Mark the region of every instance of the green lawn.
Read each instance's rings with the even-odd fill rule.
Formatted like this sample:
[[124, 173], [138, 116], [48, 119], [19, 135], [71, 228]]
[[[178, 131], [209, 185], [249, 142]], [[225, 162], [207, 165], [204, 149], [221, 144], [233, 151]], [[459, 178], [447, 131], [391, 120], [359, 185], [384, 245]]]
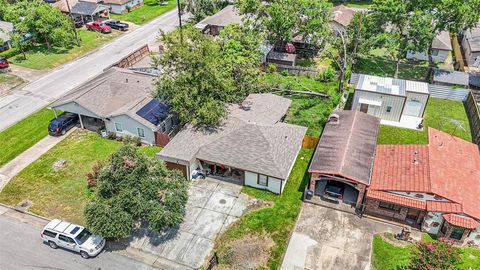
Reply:
[[302, 76], [284, 76], [277, 73], [269, 73], [264, 76], [265, 81], [273, 87], [278, 88], [294, 90], [310, 90], [316, 92], [325, 93], [329, 95], [330, 99], [305, 95], [290, 96], [292, 103], [287, 114], [286, 122], [308, 127], [307, 135], [319, 137], [321, 133], [324, 125], [328, 116], [339, 102], [340, 96], [337, 92], [337, 88], [338, 84], [335, 82], [325, 83], [313, 78]]
[[44, 44], [34, 44], [26, 53], [26, 59], [24, 59], [22, 53], [9, 59], [10, 62], [17, 65], [38, 70], [51, 69], [73, 60], [84, 55], [93, 50], [101, 46], [122, 34], [122, 32], [113, 30], [111, 34], [101, 34], [101, 33], [84, 30], [80, 30], [78, 33], [81, 43], [80, 47], [75, 46], [69, 49], [61, 48], [53, 48], [49, 50]]
[[25, 82], [24, 81], [22, 78], [21, 78], [13, 74], [7, 73], [0, 73], [0, 95], [1, 95], [3, 91], [8, 90], [17, 86]]
[[350, 7], [363, 8], [371, 8], [372, 6], [372, 0], [344, 0], [346, 1], [338, 0], [330, 0], [330, 2], [331, 2], [335, 5], [343, 4]]
[[42, 110], [31, 115], [16, 124], [1, 132], [0, 133], [0, 141], [2, 144], [2, 151], [0, 151], [0, 167], [7, 163], [45, 137], [48, 133], [48, 124], [54, 117], [53, 111], [46, 109], [42, 109]]
[[220, 264], [231, 264], [229, 257], [230, 252], [236, 252], [228, 249], [228, 243], [252, 234], [257, 235], [267, 234], [275, 243], [268, 258], [268, 269], [279, 269], [284, 254], [301, 208], [304, 188], [308, 181], [308, 175], [307, 170], [309, 162], [313, 154], [314, 149], [302, 149], [299, 155], [285, 187], [284, 192], [280, 195], [276, 195], [271, 192], [244, 186], [242, 191], [250, 196], [274, 203], [273, 207], [265, 208], [248, 213], [224, 233], [217, 242], [215, 248], [219, 257]]
[[[433, 98], [430, 98], [425, 112], [424, 125], [424, 130], [419, 132], [419, 131], [394, 127], [383, 125], [380, 126], [378, 137], [378, 144], [428, 144], [428, 136], [427, 127], [432, 127], [464, 139], [468, 141], [472, 141], [470, 128], [468, 119], [463, 102]], [[465, 131], [453, 124], [450, 119], [458, 120], [462, 124]]]
[[154, 146], [143, 146], [139, 148], [138, 147], [138, 152], [146, 155], [150, 157], [155, 157], [156, 153], [161, 152], [159, 151], [163, 148], [155, 146]]
[[144, 0], [144, 6], [135, 9], [131, 12], [119, 15], [117, 14], [111, 14], [111, 17], [120, 20], [125, 21], [132, 22], [136, 24], [142, 24], [147, 22], [171, 10], [176, 7], [176, 0], [169, 0], [167, 4], [163, 6], [159, 5], [159, 0]]
[[[84, 207], [92, 195], [87, 187], [85, 173], [89, 172], [96, 161], [106, 159], [110, 154], [119, 149], [123, 143], [102, 138], [96, 133], [88, 132], [79, 130], [73, 133], [23, 170], [8, 183], [0, 194], [0, 202], [14, 206], [24, 200], [31, 200], [33, 204], [29, 211], [49, 218], [61, 218], [80, 224], [85, 224], [83, 213]], [[68, 161], [66, 167], [59, 169], [52, 168], [54, 162], [61, 159]]]
[[[380, 236], [376, 235], [373, 240], [372, 263], [373, 270], [393, 270], [402, 269], [410, 263], [411, 251], [412, 246], [402, 247], [395, 246], [383, 240]], [[461, 247], [461, 261], [456, 269], [465, 269], [480, 270], [480, 249], [472, 247]], [[425, 235], [424, 240], [429, 242], [436, 241], [431, 237]]]
[[[373, 51], [372, 53], [374, 56], [359, 58], [355, 65], [353, 69], [355, 73], [360, 73], [380, 76], [393, 77], [395, 73], [396, 62], [394, 61], [388, 60], [381, 56], [381, 50], [377, 51]], [[399, 71], [398, 78], [414, 80], [425, 80], [425, 77], [428, 71], [428, 62], [424, 61], [419, 63], [413, 64], [409, 62], [404, 62], [400, 63], [399, 67]]]

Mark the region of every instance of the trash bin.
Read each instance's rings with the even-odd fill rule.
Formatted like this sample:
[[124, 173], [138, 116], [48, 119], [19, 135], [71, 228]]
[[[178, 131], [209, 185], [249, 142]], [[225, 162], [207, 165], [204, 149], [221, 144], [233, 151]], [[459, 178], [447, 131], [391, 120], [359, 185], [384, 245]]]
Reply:
[[307, 190], [306, 193], [305, 199], [307, 200], [311, 200], [313, 197], [313, 191], [311, 190]]

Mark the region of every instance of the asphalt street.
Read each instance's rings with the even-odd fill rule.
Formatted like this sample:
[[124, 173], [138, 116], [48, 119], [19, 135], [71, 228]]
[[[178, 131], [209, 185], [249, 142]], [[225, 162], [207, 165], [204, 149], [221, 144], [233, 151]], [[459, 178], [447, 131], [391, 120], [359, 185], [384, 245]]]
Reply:
[[34, 270], [38, 269], [73, 270], [112, 270], [123, 269], [127, 270], [131, 269], [136, 270], [151, 270], [155, 269], [146, 265], [109, 251], [104, 251], [94, 258], [84, 259], [78, 254], [62, 249], [51, 249], [48, 245], [44, 244], [40, 237], [41, 228], [20, 221], [16, 218], [4, 215], [0, 215], [0, 270]]
[[22, 89], [0, 98], [0, 131], [5, 129], [24, 118], [30, 114], [46, 106], [70, 90], [91, 78], [99, 74], [106, 68], [137, 49], [146, 44], [152, 43], [158, 38], [160, 29], [166, 32], [173, 30], [178, 23], [178, 19], [176, 9], [166, 13], [150, 22], [102, 47], [98, 50], [86, 56], [58, 68], [35, 81], [27, 85]]

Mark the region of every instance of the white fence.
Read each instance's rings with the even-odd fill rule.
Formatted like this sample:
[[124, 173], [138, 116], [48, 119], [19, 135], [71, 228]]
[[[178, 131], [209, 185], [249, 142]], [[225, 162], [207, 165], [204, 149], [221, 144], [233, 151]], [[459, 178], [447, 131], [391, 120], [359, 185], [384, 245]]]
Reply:
[[429, 88], [430, 96], [436, 98], [447, 99], [452, 100], [465, 101], [469, 93], [469, 89], [459, 88], [453, 88], [448, 86], [429, 84]]

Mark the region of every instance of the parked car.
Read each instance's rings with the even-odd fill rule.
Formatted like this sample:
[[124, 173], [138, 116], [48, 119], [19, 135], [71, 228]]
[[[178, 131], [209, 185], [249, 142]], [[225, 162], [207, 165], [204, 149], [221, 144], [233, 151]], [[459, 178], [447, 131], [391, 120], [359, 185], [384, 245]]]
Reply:
[[4, 57], [0, 57], [0, 69], [4, 69], [9, 67], [9, 64], [8, 60]]
[[85, 24], [87, 29], [93, 31], [97, 31], [105, 34], [107, 33], [111, 33], [111, 27], [102, 22], [94, 21], [86, 24]]
[[343, 199], [343, 195], [345, 187], [345, 184], [335, 181], [328, 181], [325, 187], [324, 194], [326, 198], [337, 201], [341, 201]]
[[76, 125], [78, 121], [78, 117], [76, 114], [66, 113], [56, 118], [51, 121], [48, 127], [48, 131], [50, 135], [55, 136], [63, 135], [70, 129]]
[[130, 26], [126, 23], [122, 22], [118, 20], [110, 20], [105, 22], [105, 24], [109, 26], [113, 29], [121, 31], [127, 31], [129, 27]]
[[59, 247], [80, 253], [81, 256], [86, 259], [97, 256], [104, 248], [106, 241], [103, 237], [93, 234], [82, 226], [57, 219], [53, 219], [42, 229], [41, 237], [51, 248], [55, 249]]

